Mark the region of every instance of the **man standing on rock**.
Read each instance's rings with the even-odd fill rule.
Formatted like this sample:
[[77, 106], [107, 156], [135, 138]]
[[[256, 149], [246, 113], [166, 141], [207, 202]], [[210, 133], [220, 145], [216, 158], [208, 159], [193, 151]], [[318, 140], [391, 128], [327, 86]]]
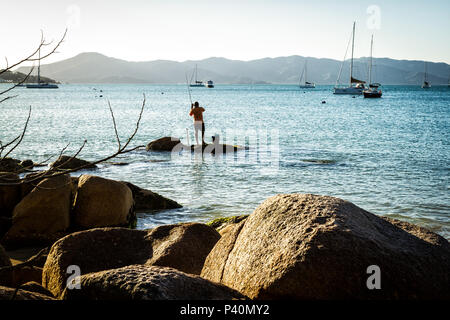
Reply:
[[195, 137], [197, 145], [199, 144], [198, 139], [198, 131], [201, 130], [202, 134], [202, 144], [205, 144], [204, 140], [205, 126], [203, 119], [203, 112], [206, 110], [202, 107], [200, 107], [198, 102], [197, 101], [193, 104], [191, 104], [191, 109], [189, 115], [194, 117], [194, 121]]

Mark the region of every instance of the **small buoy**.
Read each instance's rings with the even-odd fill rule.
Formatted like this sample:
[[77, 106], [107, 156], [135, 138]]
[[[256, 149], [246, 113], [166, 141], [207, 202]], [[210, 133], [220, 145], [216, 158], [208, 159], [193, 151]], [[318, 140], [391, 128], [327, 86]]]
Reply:
[[101, 89], [100, 92], [103, 92]]
[[164, 94], [164, 92], [161, 92], [161, 94]]
[[352, 98], [355, 98], [355, 96], [352, 96]]
[[103, 97], [103, 95], [100, 95], [100, 97]]
[[327, 102], [325, 101], [320, 102], [323, 104], [324, 104]]

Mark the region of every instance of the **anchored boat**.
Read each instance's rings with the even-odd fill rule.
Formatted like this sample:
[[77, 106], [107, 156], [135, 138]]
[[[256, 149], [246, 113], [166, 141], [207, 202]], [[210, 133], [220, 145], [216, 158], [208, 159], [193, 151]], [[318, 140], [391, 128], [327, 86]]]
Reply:
[[[343, 64], [345, 61], [345, 56], [340, 70], [338, 78], [336, 82], [336, 85], [333, 92], [335, 94], [343, 94], [360, 95], [362, 94], [364, 89], [365, 89], [365, 81], [362, 81], [357, 79], [353, 77], [353, 60], [354, 48], [355, 26], [355, 22], [353, 23], [352, 40], [352, 49], [351, 53], [350, 72], [350, 83], [348, 87], [339, 87], [338, 85], [342, 69]], [[348, 50], [348, 45], [347, 48]]]
[[58, 87], [58, 85], [51, 83], [41, 83], [40, 78], [40, 49], [39, 51], [38, 68], [37, 83], [35, 84], [28, 84], [27, 83], [26, 88], [35, 89], [57, 89]]
[[[303, 69], [302, 73], [300, 77], [299, 84], [299, 88], [315, 88], [315, 84], [307, 81], [307, 60], [305, 60], [304, 68]], [[305, 80], [303, 84], [302, 85], [303, 74], [304, 76], [304, 80]]]
[[[190, 88], [191, 87], [203, 87], [205, 86], [203, 82], [198, 80], [197, 79], [197, 65], [196, 63], [194, 72], [191, 78]], [[192, 83], [192, 79], [194, 76], [195, 74], [195, 81], [196, 82]]]
[[364, 98], [380, 98], [382, 95], [382, 91], [378, 89], [381, 85], [382, 84], [376, 83], [372, 83], [372, 60], [373, 40], [373, 36], [372, 34], [371, 41], [370, 57], [369, 66], [369, 88], [363, 91]]
[[424, 78], [422, 86], [422, 88], [426, 89], [431, 88], [431, 84], [428, 79], [427, 68], [427, 64], [428, 63], [424, 62]]

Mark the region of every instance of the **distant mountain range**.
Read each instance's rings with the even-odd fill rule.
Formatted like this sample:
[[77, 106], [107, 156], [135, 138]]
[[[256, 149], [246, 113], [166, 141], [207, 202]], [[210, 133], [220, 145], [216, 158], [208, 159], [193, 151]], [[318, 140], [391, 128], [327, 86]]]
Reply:
[[[253, 84], [257, 83], [294, 84], [298, 83], [306, 59], [307, 60], [308, 80], [317, 84], [335, 84], [342, 62], [330, 59], [307, 58], [299, 56], [293, 56], [261, 59], [249, 61], [230, 60], [225, 58], [209, 58], [204, 60], [179, 62], [166, 60], [159, 60], [143, 62], [132, 62], [110, 57], [97, 53], [90, 52], [80, 54], [72, 58], [49, 64], [41, 65], [41, 75], [51, 78], [63, 83], [158, 83], [162, 84], [185, 83], [186, 73], [191, 77], [197, 64], [199, 80], [212, 80], [216, 83], [231, 84]], [[373, 81], [379, 82], [383, 84], [418, 85], [422, 83], [424, 74], [424, 61], [400, 60], [385, 58], [373, 58]], [[447, 84], [449, 79], [450, 71], [450, 64], [427, 62], [428, 78], [432, 85]], [[363, 80], [367, 80], [368, 58], [359, 58], [354, 60], [354, 77]], [[349, 62], [345, 61], [340, 79], [340, 83], [348, 83], [349, 75]], [[17, 70], [25, 74], [30, 67], [22, 67]]]

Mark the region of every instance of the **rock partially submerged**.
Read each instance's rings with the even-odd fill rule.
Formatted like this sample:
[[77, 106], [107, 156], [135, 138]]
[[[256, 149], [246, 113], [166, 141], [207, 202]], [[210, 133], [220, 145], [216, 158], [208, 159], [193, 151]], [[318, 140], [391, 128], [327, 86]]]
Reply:
[[152, 141], [146, 145], [146, 151], [156, 151], [179, 152], [186, 150], [191, 152], [202, 153], [220, 154], [225, 153], [236, 152], [240, 150], [244, 150], [247, 148], [240, 146], [234, 145], [220, 144], [218, 140], [217, 140], [211, 144], [205, 143], [197, 145], [186, 145], [181, 143], [180, 139], [172, 137], [165, 137]]
[[93, 169], [97, 168], [97, 166], [88, 161], [81, 159], [77, 158], [73, 158], [69, 156], [62, 155], [54, 162], [50, 164], [51, 169], [52, 168], [63, 169], [65, 170], [70, 169]]
[[[206, 259], [201, 276], [212, 281], [221, 283], [236, 290], [253, 299], [450, 299], [450, 245], [444, 238], [418, 226], [379, 217], [341, 199], [326, 196], [291, 194], [274, 196], [266, 200], [245, 220], [223, 235]], [[381, 290], [369, 289], [368, 284], [372, 266], [378, 266], [381, 273]]]
[[93, 273], [85, 274], [80, 277], [80, 289], [66, 289], [62, 295], [62, 299], [67, 300], [223, 300], [244, 299], [245, 297], [240, 293], [225, 286], [208, 281], [198, 276], [188, 274], [172, 268], [143, 265], [131, 265], [125, 267]]
[[79, 266], [83, 274], [122, 267], [134, 264], [154, 265], [172, 267], [184, 272], [195, 274], [200, 274], [207, 255], [221, 236], [212, 228], [207, 225], [196, 223], [189, 224], [165, 225], [149, 230], [133, 230], [122, 228], [102, 228], [73, 233], [57, 241], [52, 247], [43, 270], [43, 285], [56, 296], [60, 296], [65, 288], [68, 276], [67, 267], [71, 265]]
[[0, 159], [0, 172], [11, 172], [13, 173], [21, 171], [24, 168], [20, 165], [21, 161], [16, 159], [10, 158], [6, 158], [4, 159]]
[[164, 197], [156, 193], [149, 190], [143, 189], [129, 182], [123, 182], [132, 190], [135, 207], [136, 212], [144, 212], [148, 211], [157, 210], [172, 209], [181, 208], [182, 206], [175, 201]]
[[146, 150], [149, 151], [173, 151], [176, 146], [181, 144], [181, 143], [180, 139], [172, 137], [165, 137], [152, 141], [146, 145]]

